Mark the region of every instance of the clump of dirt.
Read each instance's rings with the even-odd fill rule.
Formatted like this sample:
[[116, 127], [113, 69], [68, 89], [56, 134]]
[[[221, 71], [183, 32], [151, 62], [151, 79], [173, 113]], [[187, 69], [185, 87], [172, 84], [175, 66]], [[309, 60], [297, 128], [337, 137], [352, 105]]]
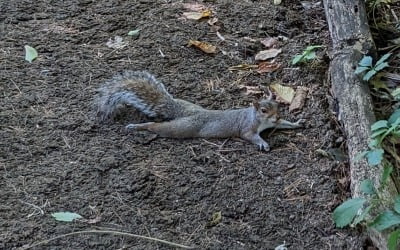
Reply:
[[[360, 240], [355, 232], [335, 230], [330, 213], [347, 192], [346, 163], [319, 155], [320, 150], [343, 149], [343, 138], [329, 103], [329, 88], [325, 82], [327, 63], [322, 51], [318, 52], [319, 60], [299, 67], [290, 65], [291, 59], [309, 45], [329, 45], [329, 36], [321, 4], [307, 10], [297, 1], [284, 1], [283, 5], [273, 6], [271, 2], [234, 1], [202, 2], [210, 6], [218, 19], [219, 32], [226, 39], [222, 42], [206, 21], [187, 20], [180, 15], [185, 11], [181, 1], [94, 1], [90, 0], [58, 1], [36, 1], [29, 4], [19, 0], [3, 2], [1, 10], [0, 75], [1, 178], [0, 248], [14, 249], [78, 230], [109, 229], [154, 237], [203, 249], [272, 249], [282, 244], [291, 249], [354, 249], [360, 246]], [[106, 79], [123, 70], [148, 70], [162, 80], [173, 95], [212, 109], [222, 109], [248, 106], [255, 98], [242, 92], [239, 85], [256, 86], [278, 82], [291, 87], [305, 86], [310, 90], [304, 107], [300, 112], [288, 114], [286, 105], [280, 106], [285, 117], [292, 121], [302, 118], [307, 120], [306, 128], [293, 131], [268, 131], [264, 133], [272, 148], [272, 152], [261, 152], [253, 145], [241, 140], [195, 139], [182, 140], [154, 138], [148, 133], [125, 133], [123, 121], [100, 126], [93, 122], [92, 111], [96, 90]], [[40, 245], [37, 249], [162, 249], [168, 248], [155, 242], [111, 234], [83, 234], [59, 239]], [[254, 62], [254, 54], [263, 48], [256, 40], [279, 35], [282, 52], [276, 59], [283, 67], [272, 73], [232, 72], [227, 69], [231, 66]], [[84, 222], [64, 223], [53, 220], [51, 212], [73, 211], [88, 219], [101, 218], [94, 224]], [[218, 54], [209, 55], [186, 45], [189, 39], [206, 41], [217, 46]], [[23, 60], [23, 47], [27, 44], [37, 49], [40, 58], [30, 64]], [[116, 50], [106, 46], [107, 40], [120, 35], [128, 45]], [[210, 223], [213, 213], [222, 212], [219, 223]], [[139, 37], [130, 37], [126, 34], [133, 29], [140, 29]]]

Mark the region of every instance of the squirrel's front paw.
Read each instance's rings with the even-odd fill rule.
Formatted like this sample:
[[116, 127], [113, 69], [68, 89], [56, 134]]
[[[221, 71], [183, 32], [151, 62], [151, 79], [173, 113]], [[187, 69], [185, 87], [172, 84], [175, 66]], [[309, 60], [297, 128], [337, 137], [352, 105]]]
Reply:
[[270, 145], [269, 147], [268, 143], [264, 142], [259, 144], [258, 145], [260, 150], [263, 151], [263, 150], [266, 151], [270, 151]]

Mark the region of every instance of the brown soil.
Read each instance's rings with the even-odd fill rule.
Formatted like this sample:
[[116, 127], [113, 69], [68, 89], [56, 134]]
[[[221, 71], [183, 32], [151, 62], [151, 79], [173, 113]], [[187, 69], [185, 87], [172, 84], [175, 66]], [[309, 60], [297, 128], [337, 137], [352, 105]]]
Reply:
[[[227, 39], [222, 42], [206, 21], [186, 20], [180, 16], [185, 11], [181, 1], [120, 1], [114, 0], [28, 1], [3, 1], [0, 11], [0, 136], [0, 187], [0, 249], [15, 249], [68, 233], [83, 230], [113, 230], [153, 237], [204, 249], [273, 249], [284, 242], [289, 249], [359, 249], [361, 242], [357, 232], [335, 229], [330, 215], [347, 193], [346, 162], [323, 156], [322, 152], [340, 152], [344, 147], [343, 136], [337, 123], [326, 80], [327, 58], [323, 49], [318, 52], [319, 60], [300, 66], [292, 66], [289, 61], [309, 45], [329, 45], [329, 36], [322, 5], [307, 10], [297, 1], [285, 1], [279, 6], [273, 6], [271, 1], [205, 1], [218, 18], [219, 33]], [[173, 95], [213, 109], [222, 109], [248, 106], [254, 98], [241, 91], [240, 85], [266, 85], [275, 81], [290, 86], [307, 86], [309, 93], [303, 110], [289, 114], [287, 105], [281, 105], [282, 112], [288, 120], [307, 119], [306, 128], [293, 131], [264, 132], [272, 148], [272, 152], [259, 152], [256, 146], [238, 139], [192, 139], [184, 140], [157, 138], [148, 133], [126, 133], [122, 122], [99, 126], [93, 122], [92, 104], [96, 89], [107, 79], [119, 71], [146, 69], [161, 79]], [[44, 243], [34, 249], [170, 249], [165, 244], [107, 233], [74, 235]], [[232, 72], [227, 69], [231, 66], [254, 62], [254, 55], [264, 46], [251, 40], [271, 37], [284, 36], [279, 45], [283, 52], [276, 59], [283, 67], [274, 73]], [[87, 219], [97, 219], [96, 223], [80, 222], [67, 223], [56, 221], [50, 213], [68, 211], [78, 213]], [[207, 41], [218, 46], [218, 54], [209, 55], [186, 45], [189, 39]], [[107, 40], [119, 35], [129, 44], [120, 50], [106, 47]], [[31, 64], [24, 60], [24, 45], [35, 47], [40, 57]], [[214, 225], [210, 220], [215, 212], [221, 212], [222, 220]], [[136, 38], [127, 36], [128, 31], [140, 28], [140, 36]]]

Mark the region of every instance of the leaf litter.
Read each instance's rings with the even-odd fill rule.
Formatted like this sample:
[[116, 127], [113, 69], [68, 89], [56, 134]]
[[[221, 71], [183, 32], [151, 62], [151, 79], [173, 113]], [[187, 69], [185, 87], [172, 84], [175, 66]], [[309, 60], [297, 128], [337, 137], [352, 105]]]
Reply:
[[283, 51], [281, 49], [271, 48], [272, 49], [264, 50], [263, 50], [257, 53], [255, 57], [255, 60], [265, 60], [269, 59], [274, 58]]
[[189, 40], [188, 44], [187, 46], [189, 47], [194, 46], [198, 48], [204, 52], [208, 54], [212, 54], [216, 53], [216, 46], [213, 45], [209, 43], [195, 40]]

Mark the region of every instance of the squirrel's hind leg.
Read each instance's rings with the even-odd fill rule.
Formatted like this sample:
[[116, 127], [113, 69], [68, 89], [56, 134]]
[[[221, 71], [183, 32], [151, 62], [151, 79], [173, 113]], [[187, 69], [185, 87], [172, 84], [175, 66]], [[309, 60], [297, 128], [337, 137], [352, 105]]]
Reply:
[[151, 122], [135, 124], [130, 124], [126, 126], [126, 129], [141, 130], [147, 130], [156, 133], [162, 137], [177, 138], [191, 138], [199, 136], [199, 128], [193, 123], [192, 119], [188, 117], [178, 119], [169, 121], [161, 122]]
[[154, 122], [147, 122], [147, 123], [131, 124], [126, 125], [125, 129], [128, 130], [148, 130], [151, 125], [156, 123]]

